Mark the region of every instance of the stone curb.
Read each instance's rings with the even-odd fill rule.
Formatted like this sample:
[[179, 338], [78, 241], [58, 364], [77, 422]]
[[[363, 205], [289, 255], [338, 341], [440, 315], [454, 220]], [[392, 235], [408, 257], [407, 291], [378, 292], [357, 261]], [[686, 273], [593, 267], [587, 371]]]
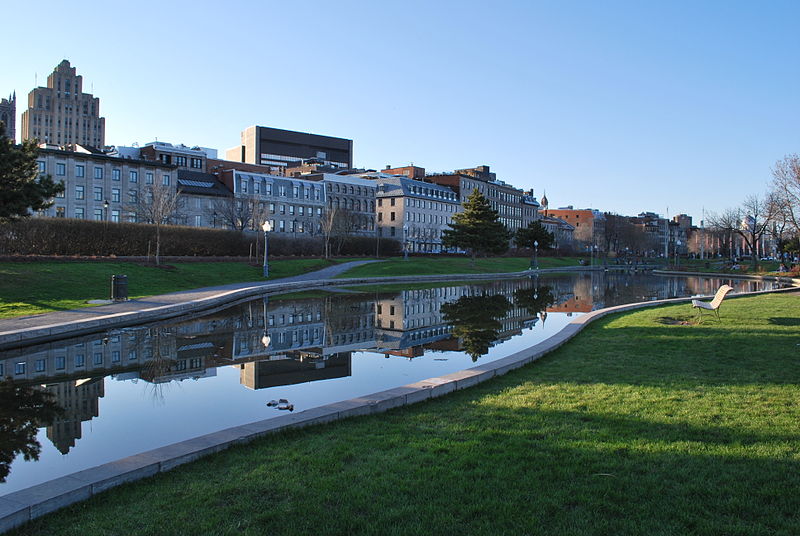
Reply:
[[[495, 361], [438, 377], [428, 379], [403, 386], [290, 414], [259, 421], [222, 430], [148, 451], [65, 476], [0, 497], [0, 532], [4, 532], [45, 514], [83, 500], [118, 485], [155, 475], [237, 444], [245, 443], [275, 432], [330, 422], [351, 417], [374, 414], [438, 397], [457, 390], [473, 386], [537, 360], [568, 342], [593, 321], [611, 314], [667, 304], [686, 303], [698, 297], [687, 297], [620, 305], [590, 312], [573, 320], [557, 333], [540, 343]], [[797, 289], [792, 288], [736, 294], [736, 297], [756, 295]]]

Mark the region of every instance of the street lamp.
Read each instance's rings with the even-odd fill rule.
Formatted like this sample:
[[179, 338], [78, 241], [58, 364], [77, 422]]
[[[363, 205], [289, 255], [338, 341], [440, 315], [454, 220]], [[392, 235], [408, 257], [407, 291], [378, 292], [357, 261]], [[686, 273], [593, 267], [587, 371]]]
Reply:
[[534, 240], [534, 257], [533, 268], [538, 270], [538, 244], [539, 246], [538, 240]]
[[272, 226], [269, 221], [265, 221], [262, 226], [264, 233], [264, 249], [263, 272], [263, 277], [266, 278], [268, 277], [268, 232], [272, 231]]
[[264, 347], [267, 348], [271, 345], [271, 337], [269, 336], [267, 328], [268, 328], [267, 311], [268, 297], [264, 295], [263, 300], [263, 316], [264, 328], [263, 335], [261, 341]]
[[104, 212], [104, 217], [105, 221], [108, 221], [108, 216], [109, 202], [106, 200], [105, 199], [103, 204]]
[[674, 256], [675, 254], [675, 265], [678, 266], [679, 264], [679, 249], [682, 244], [681, 240], [676, 240], [675, 247]]

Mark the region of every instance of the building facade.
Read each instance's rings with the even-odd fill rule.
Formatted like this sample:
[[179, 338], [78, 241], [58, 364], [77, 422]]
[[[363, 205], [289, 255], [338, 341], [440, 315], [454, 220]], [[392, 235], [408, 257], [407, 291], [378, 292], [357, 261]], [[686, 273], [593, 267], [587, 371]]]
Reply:
[[343, 169], [352, 167], [353, 141], [348, 139], [258, 126], [251, 126], [241, 132], [241, 144], [225, 152], [227, 160], [284, 168], [291, 163], [296, 163], [308, 159], [316, 158], [325, 163]]
[[6, 136], [14, 142], [16, 139], [16, 95], [15, 92], [7, 98], [0, 99], [0, 120], [5, 126]]
[[460, 206], [457, 194], [445, 186], [379, 173], [369, 173], [362, 176], [371, 178], [377, 184], [377, 194], [376, 213], [379, 236], [402, 241], [405, 252], [415, 252], [438, 253], [443, 251], [442, 240], [442, 231], [448, 228], [454, 214], [459, 213]]
[[47, 78], [47, 87], [34, 88], [28, 95], [28, 105], [22, 116], [22, 139], [37, 139], [42, 142], [59, 146], [75, 144], [98, 148], [102, 148], [105, 143], [105, 118], [100, 117], [100, 100], [91, 94], [83, 93], [82, 76], [76, 74], [76, 70], [68, 60], [63, 60]]
[[573, 235], [574, 245], [577, 251], [589, 253], [593, 250], [596, 251], [602, 249], [604, 242], [602, 237], [604, 232], [604, 216], [600, 211], [593, 209], [575, 209], [571, 206], [555, 209], [547, 209], [548, 216], [562, 220], [570, 225], [574, 228]]
[[154, 162], [114, 157], [99, 153], [72, 151], [50, 148], [41, 148], [37, 161], [40, 173], [50, 174], [55, 182], [64, 182], [65, 190], [55, 198], [52, 206], [35, 215], [47, 217], [70, 218], [115, 222], [136, 221], [131, 206], [140, 200], [148, 188], [156, 184], [176, 188], [177, 171], [175, 166]]

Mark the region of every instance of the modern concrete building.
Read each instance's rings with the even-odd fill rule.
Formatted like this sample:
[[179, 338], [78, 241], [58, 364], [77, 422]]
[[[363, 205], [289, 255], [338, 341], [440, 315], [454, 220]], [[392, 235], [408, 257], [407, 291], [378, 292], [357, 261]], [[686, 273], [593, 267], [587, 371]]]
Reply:
[[15, 92], [7, 98], [0, 99], [0, 120], [5, 126], [6, 136], [13, 141], [16, 141], [16, 95]]
[[37, 139], [41, 142], [61, 146], [74, 144], [98, 148], [102, 148], [105, 143], [105, 118], [100, 117], [100, 100], [91, 94], [83, 93], [82, 76], [76, 74], [76, 69], [70, 65], [69, 60], [63, 60], [47, 78], [47, 87], [34, 88], [28, 95], [28, 105], [22, 116], [22, 139]]
[[241, 144], [227, 151], [225, 159], [247, 163], [273, 166], [284, 168], [291, 164], [314, 158], [338, 168], [351, 168], [353, 160], [353, 140], [259, 126], [251, 126], [241, 132]]

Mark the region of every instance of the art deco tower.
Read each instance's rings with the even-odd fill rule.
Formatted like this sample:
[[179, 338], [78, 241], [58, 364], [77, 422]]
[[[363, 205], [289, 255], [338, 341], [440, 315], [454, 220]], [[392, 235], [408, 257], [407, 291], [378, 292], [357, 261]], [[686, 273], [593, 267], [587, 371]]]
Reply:
[[0, 122], [5, 123], [6, 132], [6, 136], [12, 140], [15, 140], [16, 134], [15, 126], [16, 112], [16, 96], [14, 91], [14, 95], [10, 95], [8, 99], [0, 99]]
[[105, 145], [105, 119], [99, 114], [99, 99], [82, 91], [82, 76], [76, 74], [76, 69], [71, 66], [68, 60], [63, 60], [48, 77], [47, 86], [33, 89], [28, 96], [28, 109], [22, 113], [22, 140], [35, 138], [42, 142], [57, 145], [78, 144], [100, 148]]

